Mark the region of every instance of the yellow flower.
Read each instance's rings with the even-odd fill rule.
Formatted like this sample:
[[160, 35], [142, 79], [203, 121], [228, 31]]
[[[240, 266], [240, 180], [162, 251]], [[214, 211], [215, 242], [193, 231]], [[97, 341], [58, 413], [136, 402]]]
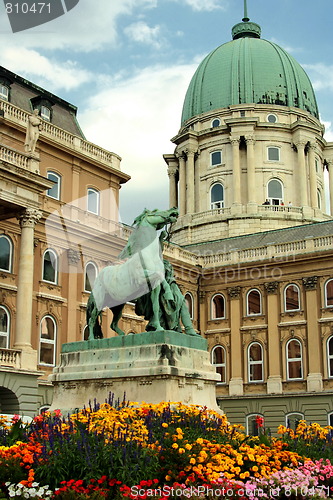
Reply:
[[166, 481], [171, 481], [171, 476], [167, 475], [165, 477]]
[[178, 452], [180, 453], [178, 454], [182, 454], [185, 453], [185, 449], [183, 448], [179, 448]]
[[192, 445], [191, 445], [187, 443], [185, 446], [186, 450], [191, 450], [192, 449]]
[[178, 449], [178, 444], [177, 443], [173, 443], [172, 448], [177, 449]]
[[164, 422], [162, 423], [162, 427], [167, 428], [168, 426], [168, 424]]
[[191, 463], [189, 464], [193, 464], [192, 465], [196, 463], [196, 462], [195, 458], [191, 458], [189, 462]]

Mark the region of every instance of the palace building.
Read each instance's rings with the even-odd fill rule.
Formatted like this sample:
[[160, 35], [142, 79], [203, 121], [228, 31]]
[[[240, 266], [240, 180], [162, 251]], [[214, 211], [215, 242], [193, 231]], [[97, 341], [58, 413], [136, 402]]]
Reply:
[[[275, 430], [280, 423], [290, 423], [303, 418], [323, 424], [333, 423], [333, 251], [333, 221], [329, 213], [333, 213], [333, 144], [325, 141], [314, 92], [308, 76], [295, 59], [275, 43], [262, 39], [260, 26], [247, 17], [246, 1], [243, 21], [232, 27], [232, 40], [216, 48], [201, 62], [188, 87], [183, 106], [181, 128], [173, 139], [175, 152], [163, 156], [168, 166], [170, 206], [179, 206], [180, 216], [173, 229], [172, 242], [188, 252], [199, 268], [197, 281], [186, 292], [196, 327], [208, 340], [212, 362], [222, 377], [217, 386], [217, 401], [232, 423], [241, 423], [252, 433], [256, 415], [264, 417], [266, 426]], [[325, 185], [328, 176], [330, 189], [329, 206], [326, 206]]]
[[[175, 151], [164, 155], [169, 177], [170, 206], [178, 206], [180, 215], [173, 227], [171, 244], [165, 246], [165, 256], [173, 264], [178, 282], [186, 299], [195, 329], [207, 339], [212, 361], [221, 377], [216, 388], [217, 401], [232, 423], [242, 423], [250, 433], [255, 431], [255, 418], [260, 415], [273, 432], [281, 422], [290, 425], [303, 418], [325, 425], [333, 422], [333, 220], [333, 144], [326, 141], [312, 85], [303, 68], [281, 47], [261, 37], [261, 27], [248, 19], [246, 7], [243, 20], [232, 28], [232, 39], [211, 52], [200, 64], [191, 81], [185, 96], [180, 129], [173, 139]], [[130, 230], [118, 221], [119, 189], [130, 177], [120, 170], [120, 157], [87, 141], [78, 125], [74, 106], [4, 68], [0, 69], [0, 412], [32, 415], [52, 402], [52, 388], [48, 376], [57, 362], [62, 344], [86, 338], [85, 312], [87, 300], [97, 273], [116, 258], [124, 246]], [[133, 305], [127, 304], [121, 327], [128, 335], [144, 331], [145, 321], [134, 314]], [[110, 336], [111, 311], [104, 311], [103, 332]], [[329, 184], [329, 200], [325, 194], [325, 183]]]

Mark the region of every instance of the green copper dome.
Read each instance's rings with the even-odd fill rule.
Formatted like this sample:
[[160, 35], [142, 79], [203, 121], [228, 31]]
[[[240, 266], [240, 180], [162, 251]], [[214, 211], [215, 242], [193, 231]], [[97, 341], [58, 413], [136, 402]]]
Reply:
[[269, 104], [300, 108], [310, 113], [317, 118], [319, 117], [318, 109], [312, 85], [306, 73], [296, 60], [283, 49], [274, 43], [260, 38], [260, 25], [250, 22], [246, 16], [241, 23], [236, 24], [233, 28], [233, 40], [220, 46], [214, 50], [201, 62], [190, 83], [185, 98], [182, 115], [182, 124], [192, 117], [232, 105], [249, 104]]

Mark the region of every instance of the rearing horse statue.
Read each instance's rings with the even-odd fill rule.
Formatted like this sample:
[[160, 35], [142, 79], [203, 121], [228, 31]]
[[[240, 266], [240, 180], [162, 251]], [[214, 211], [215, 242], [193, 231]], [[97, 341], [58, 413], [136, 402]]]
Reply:
[[99, 320], [102, 310], [106, 307], [110, 308], [113, 314], [113, 319], [110, 327], [120, 335], [124, 335], [123, 331], [119, 328], [118, 323], [121, 317], [124, 306], [126, 302], [135, 300], [150, 293], [152, 314], [149, 320], [149, 330], [163, 330], [159, 316], [159, 298], [160, 284], [164, 281], [165, 272], [160, 241], [157, 232], [165, 226], [176, 221], [178, 216], [177, 207], [163, 211], [156, 210], [150, 211], [146, 209], [134, 221], [134, 230], [130, 236], [126, 245], [118, 258], [126, 260], [122, 263], [105, 267], [99, 274], [96, 279], [87, 304], [87, 323], [89, 330], [89, 340], [103, 337]]

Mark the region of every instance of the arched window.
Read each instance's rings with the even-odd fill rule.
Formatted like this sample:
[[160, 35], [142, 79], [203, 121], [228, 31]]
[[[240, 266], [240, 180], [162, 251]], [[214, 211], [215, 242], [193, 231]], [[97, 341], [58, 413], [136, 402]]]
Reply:
[[52, 283], [57, 283], [58, 265], [58, 258], [56, 254], [53, 250], [49, 249], [44, 252], [43, 261], [43, 272], [42, 277], [43, 275], [43, 281], [46, 281]]
[[99, 191], [96, 190], [92, 188], [88, 188], [87, 193], [87, 211], [97, 215], [99, 215]]
[[48, 172], [47, 174], [47, 178], [52, 181], [54, 182], [54, 184], [51, 188], [47, 190], [47, 196], [48, 196], [57, 200], [61, 200], [60, 199], [61, 177], [57, 174], [53, 172]]
[[213, 166], [220, 165], [222, 162], [222, 151], [220, 150], [216, 151], [214, 151], [210, 153], [210, 157], [211, 161], [210, 163], [212, 167]]
[[302, 351], [302, 347], [300, 341], [295, 339], [293, 339], [287, 342], [286, 349], [287, 371], [287, 376], [288, 380], [303, 380], [303, 372]]
[[39, 360], [39, 364], [53, 366], [55, 365], [56, 343], [56, 322], [52, 316], [47, 315], [42, 318], [40, 326], [40, 337]]
[[12, 266], [12, 252], [13, 246], [11, 240], [6, 236], [1, 234], [0, 239], [0, 270], [3, 271], [11, 272]]
[[189, 311], [190, 317], [192, 320], [194, 316], [193, 305], [193, 298], [192, 296], [188, 291], [185, 295], [185, 301]]
[[85, 274], [84, 291], [87, 292], [92, 292], [95, 281], [96, 278], [98, 273], [97, 266], [92, 262], [88, 262], [85, 267]]
[[329, 378], [333, 378], [333, 336], [331, 336], [327, 341], [327, 352], [328, 370], [328, 376]]
[[284, 295], [284, 307], [285, 311], [296, 311], [300, 309], [300, 295], [298, 286], [294, 284], [290, 284], [285, 288]]
[[333, 306], [333, 279], [330, 280], [325, 283], [325, 307], [329, 307]]
[[257, 342], [254, 342], [249, 345], [248, 350], [248, 382], [262, 382], [264, 374], [263, 373], [263, 352], [261, 344]]
[[89, 336], [89, 326], [87, 325], [86, 324], [83, 330], [83, 339], [84, 341], [88, 340]]
[[278, 179], [272, 179], [268, 182], [267, 189], [267, 197], [270, 202], [271, 205], [281, 205], [283, 201], [283, 186], [282, 182]]
[[217, 294], [212, 297], [211, 304], [211, 318], [214, 319], [224, 319], [225, 317], [225, 299], [223, 295], [221, 294]]
[[261, 313], [261, 294], [258, 290], [254, 289], [253, 289], [248, 292], [247, 297], [247, 314], [248, 316], [253, 315], [260, 315]]
[[248, 435], [257, 436], [258, 436], [263, 433], [264, 425], [264, 416], [261, 414], [251, 414], [246, 416], [246, 431]]
[[225, 348], [220, 345], [215, 345], [217, 346], [214, 346], [211, 352], [211, 360], [212, 364], [215, 368], [216, 372], [217, 373], [221, 375], [221, 380], [216, 384], [225, 384], [226, 382], [226, 353]]
[[222, 185], [223, 184], [217, 183], [211, 187], [210, 198], [210, 203], [211, 209], [222, 208], [224, 207], [224, 189]]
[[328, 425], [333, 427], [333, 412], [329, 413], [328, 414]]
[[0, 306], [0, 348], [8, 349], [9, 347], [10, 322], [10, 315], [8, 310], [4, 306]]
[[318, 188], [317, 193], [317, 198], [318, 208], [321, 209], [322, 207], [322, 198], [320, 190]]
[[298, 425], [301, 420], [304, 420], [304, 414], [303, 414], [299, 412], [291, 412], [286, 415], [286, 427], [295, 431]]
[[276, 147], [268, 147], [267, 150], [267, 156], [269, 161], [280, 161], [280, 148]]
[[211, 122], [211, 126], [212, 128], [219, 127], [221, 123], [220, 119], [218, 118], [215, 119]]

